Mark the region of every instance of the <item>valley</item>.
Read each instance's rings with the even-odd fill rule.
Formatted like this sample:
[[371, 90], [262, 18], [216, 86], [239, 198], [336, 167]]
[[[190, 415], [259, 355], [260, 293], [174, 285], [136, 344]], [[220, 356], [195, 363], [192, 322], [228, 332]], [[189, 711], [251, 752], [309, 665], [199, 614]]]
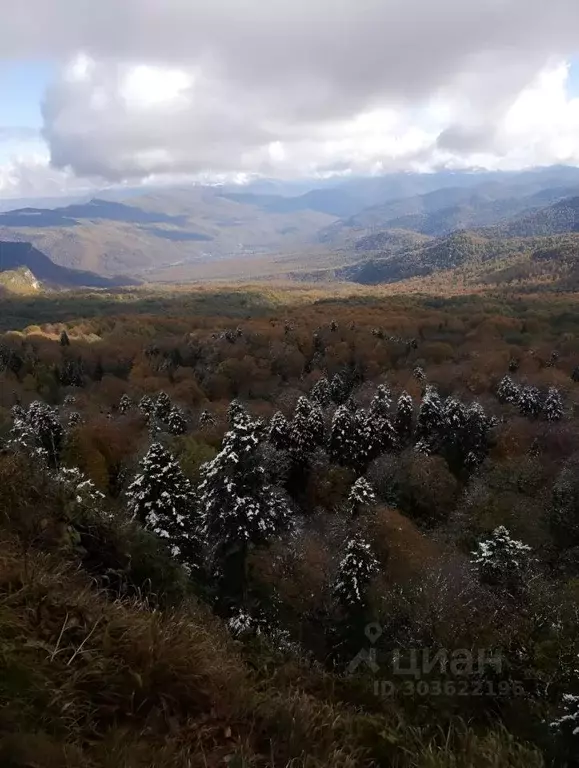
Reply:
[[[393, 174], [389, 176], [336, 180], [305, 191], [290, 184], [255, 182], [244, 187], [234, 186], [160, 188], [126, 195], [109, 192], [104, 197], [53, 208], [26, 208], [0, 213], [0, 242], [28, 244], [60, 268], [88, 272], [118, 286], [139, 282], [164, 284], [201, 281], [277, 279], [322, 282], [341, 280], [373, 285], [420, 279], [451, 270], [459, 283], [469, 285], [512, 282], [570, 287], [575, 281], [575, 256], [579, 227], [579, 170], [562, 166], [515, 173], [471, 173]], [[95, 286], [99, 279], [85, 275], [60, 283]]]

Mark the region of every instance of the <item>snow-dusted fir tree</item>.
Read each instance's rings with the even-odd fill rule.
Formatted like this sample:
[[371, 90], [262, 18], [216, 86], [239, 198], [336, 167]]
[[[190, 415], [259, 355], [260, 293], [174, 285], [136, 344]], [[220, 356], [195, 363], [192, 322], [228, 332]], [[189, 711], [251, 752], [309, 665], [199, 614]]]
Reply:
[[377, 389], [376, 393], [370, 404], [368, 412], [366, 415], [366, 428], [368, 432], [368, 451], [371, 460], [386, 451], [393, 450], [397, 445], [398, 441], [396, 432], [390, 415], [391, 399], [391, 394], [388, 388], [384, 385], [380, 385]]
[[508, 530], [503, 526], [498, 526], [487, 539], [479, 542], [477, 549], [473, 552], [472, 562], [478, 570], [481, 580], [493, 586], [503, 588], [517, 593], [523, 586], [531, 565], [531, 547], [511, 537]]
[[92, 481], [77, 467], [62, 467], [56, 476], [56, 480], [60, 487], [63, 497], [64, 510], [71, 519], [84, 513], [97, 514], [103, 514], [103, 503], [106, 497], [96, 487]]
[[57, 466], [64, 436], [64, 430], [59, 420], [59, 412], [43, 402], [34, 400], [26, 410], [20, 406], [15, 406], [12, 411], [13, 423], [11, 434], [11, 447], [25, 450], [33, 456], [46, 461], [52, 467]]
[[236, 420], [229, 432], [225, 435], [220, 453], [201, 469], [202, 481], [199, 487], [199, 507], [202, 511], [204, 536], [210, 547], [220, 598], [228, 602], [237, 602], [243, 598], [246, 581], [246, 560], [250, 548], [268, 541], [290, 525], [290, 510], [285, 495], [269, 483], [263, 464], [260, 445], [261, 435], [260, 425], [249, 418]]
[[369, 544], [359, 535], [354, 535], [346, 544], [345, 553], [339, 565], [337, 577], [333, 589], [334, 596], [340, 605], [347, 610], [362, 608], [366, 604], [368, 587], [372, 579], [378, 573], [378, 562], [373, 553]]
[[122, 396], [119, 402], [118, 410], [121, 415], [127, 414], [133, 407], [133, 403], [130, 397], [126, 393], [122, 395]]
[[346, 383], [343, 377], [339, 374], [335, 374], [330, 383], [331, 396], [334, 403], [341, 406], [348, 399], [350, 392], [350, 388]]
[[537, 417], [540, 415], [543, 405], [540, 391], [535, 387], [531, 385], [523, 387], [520, 391], [518, 403], [520, 414], [531, 417]]
[[413, 371], [413, 376], [419, 383], [424, 384], [426, 381], [426, 375], [424, 371], [421, 366], [416, 366]]
[[343, 465], [350, 466], [355, 466], [359, 461], [359, 447], [360, 443], [359, 434], [359, 425], [355, 415], [347, 406], [343, 405], [336, 409], [332, 422], [329, 440], [329, 455], [332, 462]]
[[543, 414], [548, 421], [559, 421], [563, 416], [564, 411], [562, 398], [560, 392], [555, 387], [551, 387], [548, 392], [543, 405]]
[[334, 320], [333, 319], [330, 323], [330, 331], [333, 332], [337, 332], [339, 327], [337, 322]]
[[70, 429], [75, 427], [82, 423], [83, 420], [81, 414], [77, 411], [70, 411], [67, 423], [67, 428]]
[[154, 414], [155, 418], [162, 422], [167, 423], [173, 406], [169, 396], [164, 392], [160, 392], [157, 397], [154, 404]]
[[233, 427], [239, 420], [244, 421], [248, 419], [248, 414], [246, 409], [242, 403], [237, 399], [231, 400], [231, 402], [227, 410], [226, 417], [229, 424]]
[[399, 443], [403, 445], [408, 442], [412, 434], [413, 422], [414, 406], [412, 398], [405, 390], [400, 396], [397, 403], [394, 425], [397, 437]]
[[560, 717], [550, 723], [550, 729], [558, 738], [561, 748], [565, 751], [570, 759], [570, 763], [565, 763], [565, 765], [574, 765], [573, 759], [579, 753], [579, 669], [575, 669], [576, 680], [575, 685], [578, 694], [574, 694], [568, 693], [563, 695], [562, 704], [562, 713]]
[[321, 407], [316, 404], [312, 404], [312, 406], [309, 417], [309, 429], [315, 443], [320, 446], [323, 446], [325, 442], [325, 424], [323, 414]]
[[331, 404], [332, 398], [332, 392], [327, 378], [322, 376], [313, 387], [310, 393], [310, 400], [314, 403], [318, 404], [320, 407], [325, 408]]
[[432, 447], [436, 446], [441, 436], [441, 432], [444, 428], [444, 410], [442, 402], [436, 389], [432, 386], [427, 386], [425, 393], [419, 409], [416, 428], [416, 437], [418, 442], [423, 442]]
[[466, 414], [466, 420], [461, 445], [463, 453], [462, 460], [463, 465], [469, 469], [473, 469], [482, 463], [489, 451], [489, 437], [492, 427], [496, 425], [496, 420], [486, 415], [482, 406], [479, 402], [475, 401], [468, 407]]
[[497, 397], [501, 403], [510, 404], [518, 404], [520, 396], [520, 387], [514, 382], [510, 376], [505, 375], [499, 384], [497, 391]]
[[216, 425], [216, 420], [212, 412], [205, 408], [201, 413], [199, 417], [199, 427], [202, 429], [207, 429], [212, 427]]
[[75, 405], [76, 401], [76, 397], [71, 394], [67, 394], [69, 395], [66, 395], [63, 401], [63, 407], [68, 408], [70, 408]]
[[200, 562], [200, 547], [198, 535], [199, 518], [195, 495], [191, 484], [172, 455], [160, 443], [153, 443], [140, 464], [140, 470], [127, 490], [128, 509], [140, 523], [164, 541], [172, 555], [190, 571], [197, 570]]
[[173, 406], [166, 421], [168, 433], [177, 436], [185, 434], [188, 426], [186, 416], [182, 409], [176, 406]]
[[285, 416], [278, 410], [273, 416], [270, 422], [268, 432], [268, 441], [278, 450], [288, 450], [291, 445], [291, 428], [289, 423]]
[[382, 418], [385, 417], [389, 417], [392, 400], [391, 393], [388, 387], [382, 384], [378, 386], [369, 407], [369, 416]]
[[292, 454], [298, 462], [305, 463], [318, 444], [323, 444], [324, 438], [324, 424], [322, 412], [319, 406], [313, 404], [303, 395], [298, 401], [290, 427], [290, 446]]
[[364, 477], [360, 477], [354, 484], [351, 489], [348, 498], [348, 507], [353, 518], [364, 512], [371, 510], [377, 503], [376, 495], [372, 486]]
[[148, 422], [154, 414], [155, 410], [155, 404], [150, 396], [146, 395], [143, 395], [138, 405], [139, 410], [143, 413]]

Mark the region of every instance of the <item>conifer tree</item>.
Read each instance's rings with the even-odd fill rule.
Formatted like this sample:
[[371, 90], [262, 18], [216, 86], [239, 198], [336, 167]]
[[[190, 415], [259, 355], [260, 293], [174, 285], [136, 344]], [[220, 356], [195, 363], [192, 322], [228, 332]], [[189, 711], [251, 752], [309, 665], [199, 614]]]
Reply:
[[414, 410], [414, 406], [412, 398], [407, 392], [402, 392], [398, 400], [397, 404], [395, 420], [394, 424], [398, 442], [403, 445], [408, 442], [412, 434], [412, 427]]
[[373, 489], [371, 485], [364, 477], [360, 477], [354, 484], [351, 489], [348, 498], [348, 505], [351, 515], [355, 517], [362, 513], [371, 509], [378, 503]]
[[421, 366], [416, 366], [413, 371], [413, 376], [416, 380], [422, 384], [426, 383], [426, 376], [424, 371]]
[[170, 434], [177, 436], [185, 434], [187, 431], [187, 420], [183, 411], [178, 406], [173, 406], [166, 421], [168, 430]]
[[148, 422], [152, 417], [155, 410], [155, 405], [151, 397], [147, 395], [143, 395], [138, 405], [139, 409], [144, 415]]
[[231, 402], [227, 410], [226, 418], [228, 423], [233, 426], [240, 420], [245, 420], [249, 419], [247, 411], [242, 403], [237, 399], [231, 400]]
[[283, 414], [278, 410], [273, 416], [270, 422], [268, 433], [268, 441], [278, 450], [289, 450], [291, 443], [291, 430], [289, 422]]
[[201, 413], [199, 417], [199, 427], [202, 429], [210, 428], [216, 424], [216, 421], [214, 415], [208, 409], [204, 409]]
[[154, 408], [154, 414], [155, 418], [162, 422], [167, 423], [169, 419], [171, 412], [173, 406], [169, 397], [165, 392], [160, 392], [155, 401]]
[[444, 412], [442, 403], [437, 391], [434, 387], [428, 386], [424, 395], [418, 414], [416, 430], [416, 436], [418, 441], [422, 441], [428, 445], [433, 449], [437, 445], [444, 427]]
[[518, 403], [520, 396], [520, 389], [513, 381], [510, 376], [506, 375], [501, 381], [497, 390], [497, 397], [501, 403], [516, 404]]
[[199, 569], [200, 559], [200, 546], [198, 534], [198, 525], [199, 519], [195, 497], [192, 486], [171, 454], [160, 443], [153, 443], [140, 464], [140, 470], [127, 490], [128, 509], [139, 522], [158, 536], [166, 545], [173, 556], [191, 572]]
[[503, 526], [498, 526], [487, 540], [479, 542], [477, 549], [473, 553], [472, 561], [479, 573], [482, 581], [492, 586], [503, 588], [514, 593], [522, 588], [531, 563], [530, 556], [531, 548], [520, 541], [511, 538], [508, 530]]
[[562, 399], [559, 391], [555, 387], [551, 387], [548, 392], [547, 396], [543, 405], [543, 411], [545, 418], [549, 421], [560, 421], [564, 412]]
[[59, 419], [58, 411], [41, 401], [35, 401], [26, 409], [16, 405], [12, 410], [13, 424], [11, 435], [13, 447], [24, 449], [32, 455], [44, 460], [52, 467], [57, 467], [64, 436], [64, 431]]
[[246, 568], [247, 556], [251, 548], [265, 543], [290, 525], [290, 510], [285, 496], [276, 488], [270, 485], [263, 465], [260, 447], [260, 425], [248, 418], [235, 420], [230, 431], [225, 435], [220, 453], [210, 462], [202, 467], [202, 482], [199, 488], [199, 501], [204, 517], [204, 535], [210, 546], [214, 573], [218, 585], [219, 599], [225, 604], [238, 603], [243, 600], [247, 580]]
[[331, 396], [334, 403], [341, 406], [348, 398], [350, 393], [350, 389], [340, 374], [335, 374], [330, 383]]
[[536, 387], [530, 385], [522, 388], [520, 391], [518, 403], [520, 414], [534, 418], [538, 417], [542, 409], [541, 394]]
[[67, 330], [63, 330], [60, 337], [60, 344], [62, 347], [66, 347], [70, 346], [70, 340], [66, 331]]
[[372, 578], [378, 573], [378, 563], [370, 547], [358, 533], [348, 540], [344, 556], [339, 565], [337, 577], [333, 589], [334, 595], [340, 605], [347, 611], [364, 607], [367, 599], [367, 590]]
[[343, 405], [338, 407], [334, 415], [331, 427], [329, 442], [329, 455], [332, 462], [343, 465], [350, 466], [354, 466], [359, 460], [358, 454], [359, 444], [359, 438], [358, 433], [359, 425], [352, 411], [347, 406]]
[[326, 377], [321, 377], [316, 383], [312, 389], [310, 395], [311, 401], [319, 405], [320, 407], [325, 408], [331, 404], [332, 398], [332, 392], [328, 381]]
[[126, 415], [133, 407], [133, 403], [131, 399], [127, 394], [123, 394], [120, 400], [118, 408], [120, 415]]
[[366, 416], [366, 429], [368, 433], [368, 451], [370, 459], [375, 458], [385, 451], [392, 450], [396, 447], [398, 442], [396, 432], [390, 416], [391, 396], [390, 391], [384, 385], [380, 385], [377, 389], [376, 393], [370, 404], [369, 410]]

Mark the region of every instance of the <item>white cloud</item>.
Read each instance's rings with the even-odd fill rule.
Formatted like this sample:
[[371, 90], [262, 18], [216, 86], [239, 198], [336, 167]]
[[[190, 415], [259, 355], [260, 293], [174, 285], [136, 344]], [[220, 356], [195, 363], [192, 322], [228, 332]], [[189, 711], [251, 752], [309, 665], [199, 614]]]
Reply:
[[556, 162], [579, 163], [578, 101], [567, 96], [567, 62], [579, 49], [579, 2], [573, 0], [471, 0], [314, 0], [152, 0], [23, 0], [1, 16], [0, 50], [4, 56], [51, 56], [60, 62], [60, 74], [45, 96], [44, 135], [53, 165], [65, 187], [74, 175], [99, 183], [132, 180], [259, 173], [288, 176], [349, 170], [362, 173], [404, 168], [427, 169], [437, 165], [514, 168]]

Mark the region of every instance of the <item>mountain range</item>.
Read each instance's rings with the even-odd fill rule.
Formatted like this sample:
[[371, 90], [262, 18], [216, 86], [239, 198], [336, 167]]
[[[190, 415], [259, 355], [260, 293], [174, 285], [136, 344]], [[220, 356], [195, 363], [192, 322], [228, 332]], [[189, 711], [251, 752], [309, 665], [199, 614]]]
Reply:
[[248, 185], [195, 186], [138, 190], [107, 190], [100, 199], [67, 201], [62, 207], [27, 206], [0, 213], [0, 241], [5, 254], [0, 261], [0, 270], [26, 265], [40, 281], [65, 286], [84, 285], [98, 287], [160, 281], [177, 282], [215, 277], [246, 278], [276, 276], [380, 282], [397, 281], [476, 264], [478, 274], [497, 261], [508, 261], [540, 251], [553, 253], [564, 236], [567, 263], [575, 245], [574, 233], [579, 232], [579, 168], [560, 166], [513, 173], [483, 172], [400, 173], [374, 177], [294, 182], [259, 180]]

